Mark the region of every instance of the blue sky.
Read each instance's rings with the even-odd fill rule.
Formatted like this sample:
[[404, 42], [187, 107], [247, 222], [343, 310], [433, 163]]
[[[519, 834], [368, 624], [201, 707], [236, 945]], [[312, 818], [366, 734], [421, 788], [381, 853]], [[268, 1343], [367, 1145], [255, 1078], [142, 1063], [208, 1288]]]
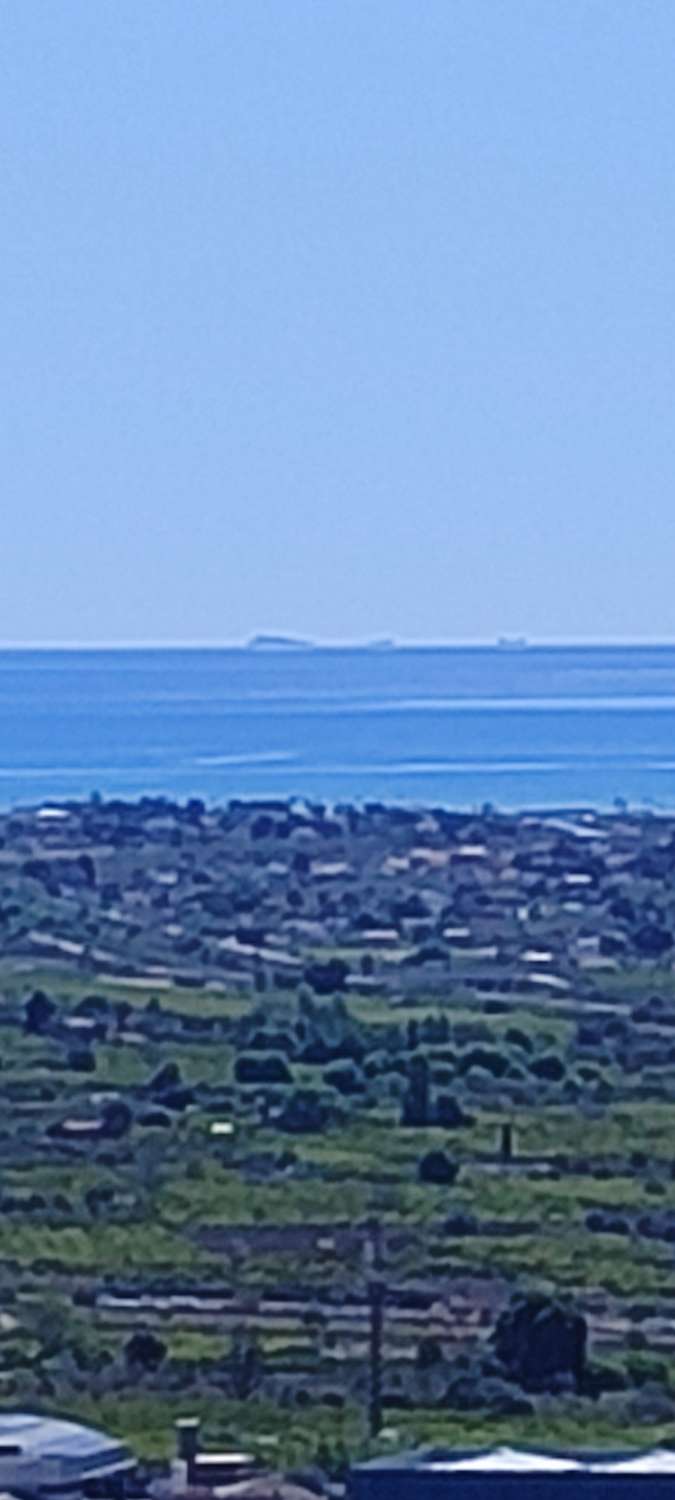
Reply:
[[329, 638], [484, 639], [515, 631], [536, 638], [675, 638], [675, 87], [675, 6], [669, 0], [144, 0], [5, 0], [0, 61], [2, 346], [2, 641], [234, 640], [265, 629]]

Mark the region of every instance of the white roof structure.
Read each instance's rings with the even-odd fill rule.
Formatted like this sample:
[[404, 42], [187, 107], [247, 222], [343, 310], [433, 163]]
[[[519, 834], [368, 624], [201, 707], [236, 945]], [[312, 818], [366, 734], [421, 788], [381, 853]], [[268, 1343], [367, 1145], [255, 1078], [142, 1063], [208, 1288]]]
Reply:
[[653, 1450], [617, 1460], [604, 1461], [588, 1464], [589, 1471], [595, 1473], [636, 1475], [666, 1475], [675, 1476], [675, 1452], [667, 1449], [655, 1448]]
[[433, 1460], [424, 1466], [432, 1471], [481, 1473], [488, 1472], [503, 1473], [507, 1472], [518, 1473], [562, 1472], [570, 1470], [580, 1471], [584, 1466], [575, 1459], [535, 1453], [503, 1446], [477, 1455], [468, 1455], [457, 1459]]
[[134, 1467], [134, 1461], [126, 1448], [114, 1439], [96, 1430], [67, 1420], [26, 1413], [3, 1413], [0, 1417], [0, 1488], [35, 1495], [60, 1487], [76, 1490], [86, 1481], [124, 1472]]
[[575, 1492], [577, 1487], [586, 1485], [588, 1497], [600, 1492], [606, 1497], [608, 1480], [622, 1491], [626, 1500], [646, 1496], [651, 1480], [659, 1480], [670, 1489], [675, 1479], [675, 1448], [658, 1447], [645, 1451], [627, 1451], [551, 1453], [528, 1450], [505, 1445], [483, 1450], [422, 1449], [373, 1459], [355, 1467], [351, 1474], [350, 1500], [407, 1500], [415, 1494], [421, 1477], [425, 1479], [424, 1494], [435, 1495], [450, 1496], [454, 1488], [458, 1496], [477, 1493], [476, 1485], [487, 1492], [491, 1482], [494, 1496], [513, 1495], [517, 1484], [522, 1480], [530, 1495], [560, 1495], [565, 1485]]

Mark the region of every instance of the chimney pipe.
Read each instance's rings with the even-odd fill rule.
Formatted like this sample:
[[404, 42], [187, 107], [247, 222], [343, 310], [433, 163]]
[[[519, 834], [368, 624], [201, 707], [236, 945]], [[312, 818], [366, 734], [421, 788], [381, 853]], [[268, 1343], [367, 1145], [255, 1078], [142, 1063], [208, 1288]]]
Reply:
[[198, 1418], [184, 1418], [176, 1420], [177, 1449], [179, 1457], [186, 1465], [186, 1478], [188, 1486], [196, 1483], [196, 1463], [199, 1445], [200, 1422]]

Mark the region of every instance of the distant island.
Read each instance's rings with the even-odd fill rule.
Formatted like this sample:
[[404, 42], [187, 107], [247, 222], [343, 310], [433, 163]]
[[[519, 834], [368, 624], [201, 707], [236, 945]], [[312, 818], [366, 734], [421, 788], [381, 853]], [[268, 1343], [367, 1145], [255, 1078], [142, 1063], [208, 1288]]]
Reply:
[[[340, 643], [316, 642], [308, 639], [276, 634], [255, 634], [246, 644], [247, 649], [259, 651], [330, 650], [339, 648]], [[391, 650], [396, 648], [396, 642], [391, 638], [377, 638], [363, 643], [347, 644], [347, 649], [366, 650]]]
[[529, 643], [524, 636], [517, 636], [515, 637], [499, 637], [497, 643], [498, 649], [513, 650], [520, 650], [527, 649]]
[[247, 642], [248, 649], [259, 650], [293, 650], [312, 649], [314, 645], [313, 641], [283, 635], [269, 634], [257, 634]]

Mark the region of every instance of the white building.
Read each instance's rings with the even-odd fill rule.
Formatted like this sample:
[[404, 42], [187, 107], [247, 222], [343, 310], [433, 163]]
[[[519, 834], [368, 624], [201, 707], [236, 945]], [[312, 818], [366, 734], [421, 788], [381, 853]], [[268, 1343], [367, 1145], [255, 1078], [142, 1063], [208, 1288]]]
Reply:
[[555, 1454], [501, 1447], [483, 1451], [424, 1450], [379, 1458], [354, 1467], [348, 1483], [348, 1500], [669, 1500], [675, 1487], [675, 1451], [663, 1447], [644, 1452]]
[[1, 1413], [0, 1418], [0, 1489], [19, 1497], [59, 1496], [66, 1500], [71, 1497], [121, 1494], [125, 1477], [135, 1468], [135, 1461], [127, 1449], [105, 1434], [70, 1421], [22, 1413]]

